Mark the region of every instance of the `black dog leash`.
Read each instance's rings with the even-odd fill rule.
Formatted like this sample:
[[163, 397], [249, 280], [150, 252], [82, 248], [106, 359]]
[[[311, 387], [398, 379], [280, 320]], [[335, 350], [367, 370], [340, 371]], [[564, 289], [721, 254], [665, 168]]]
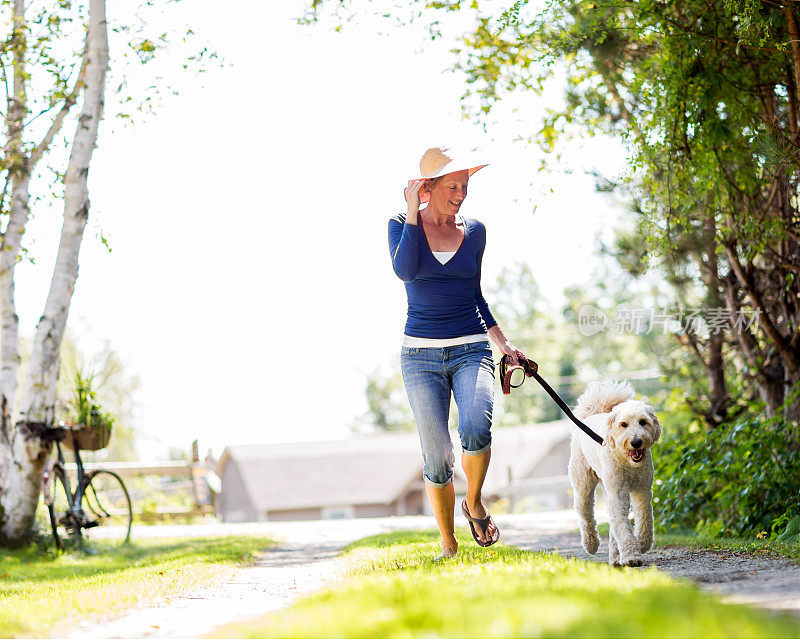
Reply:
[[507, 360], [508, 356], [504, 354], [499, 362], [501, 377], [501, 382], [504, 395], [510, 394], [512, 388], [516, 388], [520, 386], [524, 383], [524, 379], [519, 385], [511, 385], [511, 376], [514, 370], [519, 369], [523, 369], [526, 377], [534, 377], [570, 419], [579, 428], [597, 443], [602, 446], [604, 442], [603, 438], [582, 422], [576, 418], [568, 406], [538, 373], [538, 364], [524, 356], [519, 356], [520, 365], [509, 365]]

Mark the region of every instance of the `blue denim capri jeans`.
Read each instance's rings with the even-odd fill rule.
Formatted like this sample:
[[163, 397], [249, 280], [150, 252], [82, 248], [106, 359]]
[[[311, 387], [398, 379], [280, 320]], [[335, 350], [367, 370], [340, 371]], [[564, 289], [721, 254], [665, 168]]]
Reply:
[[455, 397], [458, 413], [458, 431], [463, 452], [468, 455], [478, 455], [490, 450], [495, 373], [492, 353], [488, 340], [443, 347], [401, 347], [401, 368], [405, 387], [419, 433], [424, 463], [423, 476], [427, 483], [436, 487], [446, 487], [453, 482], [454, 452], [448, 429], [448, 422], [451, 394]]

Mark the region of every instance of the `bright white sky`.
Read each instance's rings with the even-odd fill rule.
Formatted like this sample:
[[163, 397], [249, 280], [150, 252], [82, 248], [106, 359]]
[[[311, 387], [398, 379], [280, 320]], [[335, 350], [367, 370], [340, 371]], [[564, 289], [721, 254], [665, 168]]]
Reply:
[[[544, 100], [528, 95], [504, 103], [486, 132], [461, 116], [462, 76], [446, 71], [452, 62], [447, 42], [429, 42], [420, 29], [391, 30], [386, 22], [359, 21], [334, 34], [329, 23], [305, 28], [292, 24], [303, 3], [232, 0], [223, 12], [218, 1], [194, 0], [175, 4], [165, 19], [187, 24], [224, 56], [227, 65], [200, 76], [176, 72], [167, 81], [181, 93], [166, 96], [156, 115], [128, 129], [106, 120], [91, 171], [92, 224], [86, 235], [70, 322], [73, 331], [109, 341], [142, 381], [140, 430], [143, 458], [164, 455], [169, 445], [186, 448], [195, 437], [218, 455], [227, 444], [338, 438], [349, 435], [348, 423], [365, 410], [365, 374], [398, 361], [406, 311], [405, 287], [391, 269], [387, 237], [388, 217], [404, 209], [403, 186], [417, 173], [419, 156], [429, 146], [444, 144], [484, 148], [491, 164], [473, 177], [463, 214], [484, 221], [489, 235], [483, 265], [484, 290], [505, 265], [529, 262], [545, 295], [555, 304], [565, 286], [589, 279], [597, 236], [615, 225], [621, 211], [593, 190], [593, 180], [582, 171], [597, 165], [610, 172], [623, 170], [625, 157], [619, 145], [598, 138], [571, 146], [561, 167], [575, 172], [538, 173], [540, 152], [512, 139], [537, 130]], [[35, 266], [22, 265], [17, 284], [23, 333], [30, 335], [40, 313], [50, 276], [48, 254], [58, 240], [43, 229], [54, 221], [40, 218], [31, 230], [40, 258]], [[97, 239], [98, 228], [110, 239], [110, 255]]]

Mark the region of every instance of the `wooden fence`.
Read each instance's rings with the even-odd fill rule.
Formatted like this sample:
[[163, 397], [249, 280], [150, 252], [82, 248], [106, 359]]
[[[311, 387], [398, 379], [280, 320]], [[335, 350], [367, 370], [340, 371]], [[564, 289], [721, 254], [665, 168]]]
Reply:
[[[133, 505], [134, 515], [141, 521], [157, 521], [169, 518], [179, 517], [186, 518], [214, 513], [214, 495], [220, 491], [222, 483], [207, 463], [200, 462], [197, 453], [197, 444], [195, 440], [191, 460], [144, 462], [84, 462], [84, 468], [87, 473], [95, 469], [105, 469], [116, 473], [125, 480]], [[135, 481], [142, 478], [157, 479], [165, 479], [158, 488], [159, 495], [166, 490], [171, 495], [181, 494], [182, 502], [188, 502], [188, 505], [151, 504], [152, 500], [146, 498], [147, 491], [139, 489], [139, 483]], [[77, 473], [76, 463], [67, 463], [66, 467], [71, 476], [75, 477]]]

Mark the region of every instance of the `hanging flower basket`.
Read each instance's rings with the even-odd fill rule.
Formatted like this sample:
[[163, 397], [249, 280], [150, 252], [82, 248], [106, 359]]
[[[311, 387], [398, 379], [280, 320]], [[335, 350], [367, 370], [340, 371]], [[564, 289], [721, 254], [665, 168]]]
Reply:
[[93, 382], [93, 376], [84, 374], [77, 370], [75, 377], [73, 396], [73, 400], [69, 403], [70, 413], [67, 424], [68, 432], [64, 442], [70, 447], [77, 445], [79, 450], [96, 451], [108, 447], [111, 430], [114, 420], [108, 413], [103, 412], [98, 400], [96, 391], [92, 388]]
[[88, 451], [95, 451], [103, 449], [109, 445], [111, 430], [111, 425], [103, 421], [95, 421], [95, 424], [91, 425], [80, 424], [67, 426], [69, 430], [64, 442], [68, 447], [72, 447], [73, 443], [77, 443], [78, 449]]

